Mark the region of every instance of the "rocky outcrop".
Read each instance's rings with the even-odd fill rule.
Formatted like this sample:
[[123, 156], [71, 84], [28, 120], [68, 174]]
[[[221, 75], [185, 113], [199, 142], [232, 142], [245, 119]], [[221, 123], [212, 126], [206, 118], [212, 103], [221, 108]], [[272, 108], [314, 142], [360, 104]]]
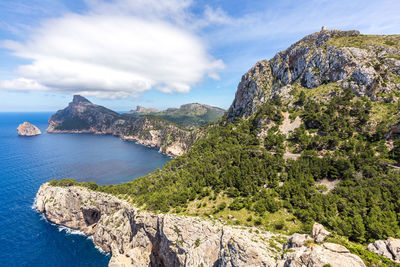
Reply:
[[290, 249], [294, 251], [283, 255], [283, 264], [279, 264], [276, 266], [283, 266], [281, 267], [291, 266], [295, 267], [306, 266], [319, 266], [321, 267], [327, 265], [334, 267], [335, 266], [339, 267], [344, 266], [365, 266], [364, 262], [357, 256], [350, 253], [348, 249], [340, 245], [332, 243], [324, 243], [323, 245], [319, 245], [311, 244], [307, 246], [297, 247]]
[[324, 241], [326, 237], [330, 235], [331, 233], [325, 229], [322, 225], [318, 223], [314, 223], [314, 224], [312, 228], [311, 237], [314, 238], [315, 242], [317, 242], [319, 243]]
[[234, 101], [228, 111], [228, 120], [232, 121], [238, 117], [247, 117], [254, 113], [261, 104], [272, 98], [281, 97], [290, 99], [294, 85], [300, 86], [310, 89], [318, 87], [324, 84], [335, 82], [342, 88], [350, 88], [356, 95], [369, 97], [373, 100], [377, 98], [380, 93], [386, 93], [400, 88], [400, 73], [400, 62], [397, 58], [400, 53], [400, 47], [385, 45], [393, 43], [390, 36], [383, 40], [377, 41], [375, 44], [371, 41], [364, 46], [357, 46], [365, 41], [358, 31], [321, 30], [321, 31], [308, 35], [285, 50], [278, 53], [270, 60], [261, 60], [245, 74], [243, 75], [238, 87]]
[[400, 263], [400, 239], [389, 238], [386, 240], [378, 240], [373, 243], [370, 243], [367, 248], [368, 250], [373, 252], [379, 255], [385, 256], [386, 257], [393, 261]]
[[33, 136], [40, 135], [41, 133], [41, 131], [35, 125], [31, 124], [28, 122], [24, 122], [18, 126], [17, 131], [20, 136]]
[[65, 109], [58, 111], [49, 118], [49, 126], [46, 132], [53, 133], [82, 133], [109, 134], [117, 136], [124, 140], [136, 141], [137, 143], [158, 148], [160, 152], [173, 156], [179, 156], [186, 152], [195, 139], [196, 135], [195, 131], [189, 131], [181, 128], [174, 124], [160, 118], [152, 116], [131, 117], [122, 115], [104, 107], [92, 103], [82, 96], [75, 95], [72, 102]]
[[54, 187], [46, 183], [41, 186], [36, 197], [35, 204], [38, 211], [44, 213], [47, 219], [54, 223], [82, 231], [88, 235], [92, 235], [94, 243], [103, 250], [112, 254], [109, 266], [117, 267], [122, 266], [265, 266], [311, 266], [322, 266], [327, 263], [333, 266], [365, 266], [360, 258], [349, 253], [345, 248], [335, 244], [325, 244], [312, 247], [301, 245], [292, 249], [290, 253], [282, 254], [284, 245], [279, 243], [280, 237], [272, 233], [263, 231], [259, 232], [247, 227], [236, 227], [225, 225], [218, 221], [209, 221], [194, 217], [189, 217], [170, 214], [157, 214], [141, 211], [130, 204], [113, 196], [79, 187]]
[[269, 233], [250, 233], [248, 228], [244, 230], [224, 225], [218, 222], [207, 221], [197, 218], [166, 214], [154, 214], [140, 211], [126, 202], [106, 194], [89, 191], [85, 188], [73, 187], [55, 187], [45, 184], [40, 187], [36, 197], [36, 207], [39, 212], [44, 212], [47, 219], [52, 222], [82, 231], [86, 234], [93, 236], [94, 243], [106, 252], [112, 253], [111, 266], [273, 266], [275, 253], [266, 241], [275, 235]]

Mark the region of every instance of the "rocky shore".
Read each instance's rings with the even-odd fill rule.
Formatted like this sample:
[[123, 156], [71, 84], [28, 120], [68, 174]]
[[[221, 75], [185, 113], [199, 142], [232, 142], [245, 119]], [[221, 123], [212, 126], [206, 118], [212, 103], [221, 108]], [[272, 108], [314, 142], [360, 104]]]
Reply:
[[17, 131], [20, 136], [34, 136], [42, 134], [38, 127], [34, 126], [36, 125], [31, 124], [28, 122], [24, 122], [18, 126]]
[[196, 137], [195, 131], [190, 131], [183, 129], [172, 123], [166, 121], [162, 119], [150, 116], [134, 117], [124, 116], [106, 108], [92, 103], [83, 96], [75, 95], [72, 102], [64, 109], [58, 111], [49, 118], [49, 126], [46, 131], [52, 133], [82, 133], [107, 134], [117, 136], [123, 140], [134, 141], [140, 144], [152, 147], [158, 148], [160, 152], [172, 156], [179, 156], [186, 152], [194, 141]]
[[296, 234], [290, 237], [259, 230], [254, 228], [225, 225], [221, 222], [171, 214], [156, 214], [140, 211], [132, 205], [113, 196], [79, 187], [55, 187], [45, 183], [40, 187], [35, 200], [36, 209], [45, 215], [48, 221], [81, 231], [88, 235], [93, 236], [94, 243], [104, 251], [113, 254], [108, 266], [259, 266], [323, 266], [328, 263], [332, 266], [365, 266], [362, 260], [342, 246], [337, 244], [322, 242], [329, 233], [319, 224], [314, 225], [311, 235]]

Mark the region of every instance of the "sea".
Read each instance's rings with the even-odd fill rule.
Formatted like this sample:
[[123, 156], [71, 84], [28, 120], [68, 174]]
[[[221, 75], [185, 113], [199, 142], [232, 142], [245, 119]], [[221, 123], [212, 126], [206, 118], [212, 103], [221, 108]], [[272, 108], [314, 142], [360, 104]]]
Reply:
[[[79, 232], [47, 222], [43, 215], [37, 213], [33, 207], [35, 195], [41, 184], [52, 179], [73, 178], [79, 181], [93, 181], [101, 185], [123, 183], [144, 175], [164, 165], [171, 158], [159, 153], [156, 149], [121, 140], [117, 137], [112, 136], [88, 134], [49, 134], [45, 131], [48, 125], [47, 121], [51, 113], [0, 113], [0, 266], [69, 266], [107, 266], [111, 256], [102, 252], [95, 247], [91, 238], [83, 235]], [[17, 135], [17, 126], [24, 121], [34, 124], [42, 131], [42, 135], [31, 137], [22, 137]]]

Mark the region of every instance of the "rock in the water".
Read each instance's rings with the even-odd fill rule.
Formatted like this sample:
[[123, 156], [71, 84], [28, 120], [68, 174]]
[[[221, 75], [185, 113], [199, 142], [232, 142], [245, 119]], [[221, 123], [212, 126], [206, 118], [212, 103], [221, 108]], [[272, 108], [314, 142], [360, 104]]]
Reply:
[[314, 223], [312, 230], [311, 236], [314, 238], [315, 242], [319, 242], [317, 243], [323, 242], [325, 238], [329, 235], [330, 235], [330, 232], [325, 229], [322, 225], [318, 223]]
[[29, 123], [29, 122], [25, 122], [21, 124], [20, 124], [17, 129], [19, 135], [22, 136], [33, 136], [40, 135], [41, 133], [41, 131], [34, 125]]
[[386, 240], [378, 240], [373, 243], [370, 243], [367, 248], [368, 250], [373, 252], [379, 255], [385, 256], [386, 257], [393, 261], [400, 263], [400, 239], [395, 239], [390, 237]]

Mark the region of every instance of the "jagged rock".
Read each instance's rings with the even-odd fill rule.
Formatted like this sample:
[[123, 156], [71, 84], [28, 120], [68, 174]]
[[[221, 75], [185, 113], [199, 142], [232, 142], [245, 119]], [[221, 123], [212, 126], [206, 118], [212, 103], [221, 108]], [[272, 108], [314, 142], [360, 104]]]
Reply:
[[169, 214], [154, 214], [146, 212], [139, 212], [137, 208], [113, 196], [77, 187], [53, 187], [46, 183], [40, 187], [36, 197], [36, 208], [39, 212], [43, 212], [49, 221], [75, 229], [81, 230], [88, 235], [93, 235], [93, 242], [106, 252], [113, 253], [109, 266], [134, 266], [138, 267], [143, 266], [273, 266], [276, 262], [274, 258], [277, 254], [266, 241], [275, 235], [271, 233], [250, 233], [248, 228], [241, 229], [216, 222], [204, 220], [194, 217], [188, 217]]
[[29, 122], [25, 122], [21, 124], [20, 124], [17, 129], [19, 135], [22, 136], [33, 136], [40, 135], [41, 133], [41, 131], [34, 125], [29, 123]]
[[331, 233], [324, 228], [323, 225], [322, 225], [318, 223], [314, 223], [314, 224], [312, 228], [311, 237], [314, 238], [315, 242], [319, 242], [317, 243], [323, 242], [325, 238], [331, 234]]
[[341, 245], [333, 243], [325, 243], [324, 242], [323, 247], [331, 251], [339, 253], [349, 253], [350, 251], [345, 247]]
[[[324, 30], [308, 35], [285, 50], [278, 53], [271, 59], [260, 61], [245, 74], [238, 86], [234, 101], [228, 111], [227, 116], [228, 121], [232, 121], [237, 117], [248, 117], [257, 111], [258, 107], [272, 98], [279, 96], [284, 99], [292, 97], [290, 93], [295, 84], [311, 89], [327, 83], [337, 82], [343, 88], [350, 88], [356, 95], [370, 97], [373, 101], [379, 93], [386, 93], [398, 89], [398, 81], [390, 78], [387, 70], [396, 75], [400, 74], [400, 68], [397, 62], [389, 55], [396, 55], [400, 54], [398, 49], [387, 47], [377, 44], [361, 48], [350, 45], [335, 45], [329, 42], [333, 38], [356, 38], [361, 34], [357, 31]], [[381, 79], [385, 80], [384, 84]]]
[[378, 240], [373, 243], [370, 243], [367, 247], [368, 250], [373, 252], [379, 255], [382, 255], [388, 258], [393, 261], [400, 263], [400, 239], [395, 239], [390, 237], [386, 240]]
[[283, 256], [283, 259], [279, 260], [277, 266], [280, 267], [290, 267], [311, 266], [315, 266], [322, 267], [327, 264], [333, 267], [341, 267], [345, 266], [360, 267], [364, 267], [365, 265], [361, 259], [361, 258], [356, 255], [349, 253], [347, 249], [337, 244], [325, 243], [325, 246], [315, 245], [309, 246], [307, 247], [293, 248], [294, 252], [288, 253]]
[[309, 240], [313, 240], [310, 235], [304, 234], [295, 233], [288, 239], [289, 243], [288, 249], [289, 248], [301, 247], [304, 246], [306, 241]]
[[308, 266], [321, 266], [328, 263], [336, 267], [338, 262], [344, 266], [364, 266], [359, 257], [351, 254], [339, 245], [333, 244], [324, 244], [324, 246], [306, 247], [300, 242], [294, 242], [300, 246], [293, 246], [294, 252], [282, 255], [283, 244], [276, 243], [278, 235], [268, 232], [260, 232], [248, 227], [237, 227], [225, 225], [217, 221], [206, 220], [195, 217], [182, 216], [171, 214], [155, 214], [139, 210], [130, 204], [113, 196], [104, 193], [91, 191], [81, 187], [54, 187], [45, 182], [40, 188], [36, 196], [35, 205], [37, 210], [45, 214], [48, 221], [82, 231], [88, 235], [92, 235], [94, 243], [103, 250], [112, 254], [109, 266], [115, 267], [130, 266], [222, 266], [226, 267], [253, 266], [304, 266], [299, 264], [304, 261]]

